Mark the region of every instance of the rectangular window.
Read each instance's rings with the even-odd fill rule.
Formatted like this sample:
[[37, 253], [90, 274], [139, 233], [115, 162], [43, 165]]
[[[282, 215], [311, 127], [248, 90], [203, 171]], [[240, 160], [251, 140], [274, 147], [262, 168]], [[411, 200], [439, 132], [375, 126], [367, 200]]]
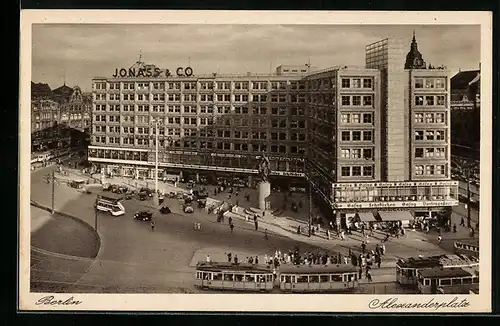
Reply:
[[360, 114], [353, 114], [351, 115], [352, 119], [352, 123], [356, 124], [360, 123]]
[[445, 156], [445, 148], [435, 148], [435, 157], [444, 158]]
[[425, 156], [426, 158], [430, 158], [434, 157], [434, 148], [426, 148], [425, 151]]
[[370, 78], [364, 78], [363, 81], [363, 88], [368, 89], [372, 89], [372, 79]]
[[415, 123], [423, 123], [424, 119], [424, 115], [421, 113], [416, 113], [415, 116]]
[[435, 123], [445, 123], [445, 114], [443, 113], [435, 113]]
[[350, 96], [343, 96], [342, 95], [341, 100], [342, 105], [347, 106], [351, 105], [350, 104]]
[[346, 78], [343, 78], [342, 81], [342, 88], [350, 88], [350, 79]]
[[422, 78], [419, 78], [415, 79], [415, 88], [424, 88], [424, 82]]
[[341, 152], [341, 157], [344, 158], [350, 158], [350, 149], [342, 149]]
[[341, 114], [341, 122], [344, 124], [349, 124], [350, 122], [350, 114]]
[[[363, 131], [363, 141], [372, 141], [372, 131]], [[353, 133], [354, 135], [354, 132]]]
[[361, 88], [361, 79], [357, 78], [353, 79], [352, 80], [352, 88]]
[[361, 104], [361, 96], [353, 96], [352, 99], [352, 105], [355, 106], [360, 106]]
[[434, 140], [434, 131], [426, 131], [426, 140]]
[[351, 158], [356, 159], [362, 158], [361, 157], [361, 149], [352, 149], [351, 152]]
[[434, 123], [434, 117], [433, 113], [427, 113], [426, 116], [426, 123], [430, 124]]
[[432, 175], [436, 174], [434, 172], [434, 165], [427, 165], [425, 166], [426, 170], [426, 174], [428, 175]]
[[423, 175], [423, 166], [421, 165], [415, 165], [415, 175]]
[[352, 169], [352, 176], [361, 176], [361, 166], [353, 166]]
[[435, 81], [435, 87], [440, 89], [444, 89], [445, 87], [445, 79], [443, 78], [437, 78]]
[[445, 104], [445, 96], [443, 95], [438, 95], [437, 98], [437, 105], [440, 106], [444, 106]]
[[434, 96], [426, 96], [425, 99], [425, 105], [428, 106], [433, 106], [435, 104], [434, 101]]
[[418, 131], [415, 131], [415, 140], [423, 140], [424, 138], [424, 132], [420, 130], [416, 130]]
[[372, 176], [373, 174], [373, 170], [372, 166], [364, 166], [363, 169], [363, 176]]
[[372, 106], [373, 102], [372, 104], [372, 96], [370, 95], [366, 96], [363, 96], [363, 106]]
[[353, 131], [352, 134], [352, 140], [355, 141], [361, 141], [361, 131]]
[[342, 141], [350, 141], [350, 132], [348, 131], [342, 131], [341, 136]]
[[423, 158], [424, 154], [424, 149], [422, 148], [416, 148], [415, 151], [415, 158]]
[[424, 102], [424, 100], [423, 96], [415, 96], [415, 105], [418, 106], [423, 106]]
[[425, 88], [433, 88], [435, 87], [434, 83], [434, 79], [432, 78], [426, 78], [425, 81]]
[[341, 170], [341, 175], [344, 176], [350, 176], [350, 167], [342, 167]]
[[443, 130], [437, 130], [435, 136], [436, 134], [436, 138], [434, 139], [442, 141], [445, 140], [445, 131]]
[[373, 157], [372, 149], [363, 149], [363, 158], [369, 160], [371, 160]]
[[441, 175], [445, 174], [445, 166], [443, 165], [436, 165], [436, 171], [435, 169], [436, 174]]
[[363, 114], [363, 123], [370, 124], [372, 124], [372, 114], [370, 113], [366, 113], [368, 114]]

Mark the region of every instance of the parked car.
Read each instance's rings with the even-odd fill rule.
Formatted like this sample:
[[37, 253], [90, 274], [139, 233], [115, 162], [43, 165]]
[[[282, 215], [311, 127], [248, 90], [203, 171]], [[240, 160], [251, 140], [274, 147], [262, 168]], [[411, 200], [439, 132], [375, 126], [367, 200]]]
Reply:
[[148, 188], [143, 187], [143, 189], [142, 187], [139, 191], [139, 193], [146, 193], [148, 197], [152, 197], [154, 192], [154, 191]]
[[139, 192], [138, 197], [139, 195], [139, 200], [144, 201], [148, 199], [148, 194], [145, 192]]
[[185, 205], [183, 211], [186, 213], [193, 213], [194, 211], [193, 207], [189, 205]]
[[164, 206], [160, 208], [160, 213], [163, 214], [167, 214], [171, 213], [171, 211], [169, 207], [168, 206]]
[[184, 193], [182, 192], [177, 192], [176, 194], [176, 198], [179, 199], [184, 199]]
[[176, 193], [174, 192], [170, 192], [169, 195], [170, 198], [175, 198], [176, 197]]
[[112, 189], [112, 188], [111, 184], [107, 183], [105, 184], [103, 184], [103, 191], [111, 191]]
[[140, 211], [136, 213], [135, 212], [134, 219], [142, 221], [151, 221], [152, 219], [152, 213], [148, 211]]

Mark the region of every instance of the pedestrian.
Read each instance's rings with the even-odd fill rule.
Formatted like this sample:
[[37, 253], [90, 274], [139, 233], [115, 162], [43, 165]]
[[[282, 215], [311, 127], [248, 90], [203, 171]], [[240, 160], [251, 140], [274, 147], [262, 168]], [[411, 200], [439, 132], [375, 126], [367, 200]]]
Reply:
[[238, 257], [236, 254], [233, 259], [234, 263], [237, 264], [238, 262]]
[[369, 275], [371, 271], [371, 267], [367, 266], [366, 265], [365, 272], [365, 278], [367, 278], [368, 280], [369, 276]]
[[343, 230], [341, 233], [341, 240], [344, 241], [345, 239], [345, 233]]
[[206, 258], [206, 262], [209, 263], [211, 263], [211, 258], [209, 254], [207, 254]]
[[231, 223], [230, 226], [231, 233], [233, 233], [234, 226], [235, 225]]
[[297, 228], [297, 234], [300, 235], [301, 233], [301, 228], [300, 224]]
[[151, 230], [154, 231], [155, 224], [154, 221], [151, 221]]
[[376, 256], [376, 262], [379, 269], [381, 265], [381, 257], [380, 256]]
[[461, 217], [460, 226], [465, 226], [465, 224], [464, 217]]
[[457, 231], [457, 227], [455, 222], [453, 225], [453, 233], [456, 233]]
[[268, 238], [267, 229], [265, 229], [264, 235], [264, 239], [267, 240], [268, 240]]
[[438, 243], [441, 243], [442, 241], [442, 237], [439, 233], [437, 240], [438, 240]]
[[229, 216], [228, 221], [231, 226], [232, 223], [232, 218], [233, 217]]
[[382, 244], [381, 249], [382, 256], [383, 255], [385, 255], [386, 249], [385, 244]]
[[362, 278], [362, 267], [360, 266], [358, 273], [358, 279], [361, 280]]
[[254, 223], [255, 227], [256, 232], [258, 229], [258, 222], [256, 219]]
[[250, 256], [249, 259], [249, 263], [252, 264], [254, 263], [254, 260], [252, 256]]
[[348, 256], [344, 256], [344, 264], [346, 264], [347, 266], [348, 262], [348, 258], [349, 260]]
[[326, 233], [327, 239], [330, 240], [330, 230], [328, 229], [327, 228]]
[[372, 277], [371, 272], [369, 269], [367, 272], [367, 278], [369, 282], [372, 282]]
[[254, 261], [256, 265], [257, 264], [259, 263], [258, 256], [256, 256]]
[[386, 233], [386, 235], [383, 241], [383, 242], [387, 242], [388, 241], [390, 237], [389, 233]]
[[361, 245], [363, 255], [365, 253], [366, 249], [366, 244], [364, 240]]

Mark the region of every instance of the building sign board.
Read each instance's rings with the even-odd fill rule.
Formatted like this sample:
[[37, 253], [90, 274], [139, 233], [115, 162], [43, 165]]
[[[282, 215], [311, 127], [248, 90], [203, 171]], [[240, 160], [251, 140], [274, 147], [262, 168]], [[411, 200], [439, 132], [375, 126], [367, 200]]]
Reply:
[[429, 207], [454, 206], [458, 205], [458, 200], [439, 200], [437, 201], [402, 201], [380, 202], [368, 202], [346, 203], [335, 203], [332, 205], [334, 209], [354, 209], [377, 208], [406, 208]]
[[[115, 72], [112, 76], [115, 78], [122, 78], [145, 77], [159, 78], [164, 77], [171, 77], [172, 75], [169, 69], [162, 69], [155, 67], [147, 67], [145, 68], [127, 68], [129, 69], [123, 68], [115, 68]], [[179, 77], [189, 77], [193, 75], [193, 69], [190, 67], [178, 67], [176, 70], [176, 75]]]
[[333, 189], [344, 188], [381, 188], [385, 187], [389, 188], [396, 187], [418, 187], [441, 186], [457, 186], [459, 181], [451, 180], [444, 181], [440, 181], [418, 182], [383, 182], [361, 183], [336, 183], [332, 184]]

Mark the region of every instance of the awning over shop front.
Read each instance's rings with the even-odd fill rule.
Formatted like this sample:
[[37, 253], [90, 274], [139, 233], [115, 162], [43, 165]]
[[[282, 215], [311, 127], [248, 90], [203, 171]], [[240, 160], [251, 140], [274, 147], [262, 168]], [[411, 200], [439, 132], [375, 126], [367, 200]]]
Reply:
[[357, 214], [359, 218], [362, 222], [372, 222], [376, 221], [375, 217], [372, 212], [359, 212], [361, 213], [357, 213]]
[[409, 211], [378, 211], [379, 215], [380, 215], [381, 221], [398, 221], [413, 220], [414, 218]]

